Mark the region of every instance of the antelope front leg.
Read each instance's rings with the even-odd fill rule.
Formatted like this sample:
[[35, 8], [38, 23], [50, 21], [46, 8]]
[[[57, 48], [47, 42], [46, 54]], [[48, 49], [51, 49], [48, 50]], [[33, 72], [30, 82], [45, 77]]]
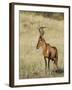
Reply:
[[50, 69], [50, 59], [48, 57], [48, 66], [49, 76], [51, 74]]
[[46, 57], [44, 57], [45, 63], [45, 74], [47, 74], [47, 62]]
[[48, 59], [48, 69], [50, 72], [50, 59]]

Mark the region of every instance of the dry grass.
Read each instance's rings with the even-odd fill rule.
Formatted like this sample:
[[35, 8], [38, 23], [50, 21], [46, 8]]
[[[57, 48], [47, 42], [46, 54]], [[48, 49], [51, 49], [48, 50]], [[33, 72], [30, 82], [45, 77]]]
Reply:
[[64, 74], [64, 72], [55, 72], [57, 73], [53, 72], [53, 64], [52, 60], [50, 63], [51, 73], [49, 76], [49, 71], [46, 76], [45, 71], [45, 65], [42, 53], [42, 50], [41, 47], [38, 51], [36, 48], [37, 43], [39, 35], [38, 28], [41, 26], [46, 26], [47, 28], [45, 29], [45, 33], [44, 37], [46, 41], [47, 42], [54, 46], [56, 46], [58, 50], [58, 59], [59, 57], [58, 62], [59, 68], [63, 71], [64, 69], [64, 20], [59, 20], [47, 17], [42, 16], [41, 14], [37, 15], [36, 13], [30, 12], [20, 12], [20, 58], [19, 71], [19, 75], [20, 79], [29, 78], [36, 78], [51, 77], [62, 77]]

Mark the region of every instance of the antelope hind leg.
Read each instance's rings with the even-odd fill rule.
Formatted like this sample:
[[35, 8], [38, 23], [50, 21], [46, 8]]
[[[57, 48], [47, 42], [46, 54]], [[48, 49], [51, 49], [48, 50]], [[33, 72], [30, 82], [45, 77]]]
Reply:
[[58, 60], [56, 58], [54, 59], [55, 71], [59, 70], [58, 69]]

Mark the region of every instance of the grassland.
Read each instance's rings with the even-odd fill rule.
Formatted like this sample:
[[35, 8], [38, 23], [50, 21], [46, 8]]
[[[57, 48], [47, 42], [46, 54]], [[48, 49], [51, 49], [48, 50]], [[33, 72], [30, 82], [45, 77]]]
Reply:
[[45, 64], [42, 53], [42, 49], [40, 48], [38, 51], [36, 48], [37, 43], [39, 35], [38, 29], [40, 26], [44, 26], [46, 27], [44, 31], [45, 32], [44, 37], [46, 41], [47, 42], [51, 44], [52, 46], [56, 46], [58, 50], [58, 65], [60, 69], [61, 70], [63, 71], [64, 69], [64, 19], [60, 17], [64, 17], [61, 15], [60, 15], [56, 17], [55, 13], [54, 16], [51, 17], [47, 16], [43, 16], [43, 14], [39, 13], [38, 14], [31, 12], [22, 12], [21, 10], [20, 15], [20, 42], [20, 56], [19, 56], [20, 58], [19, 63], [20, 61], [19, 66], [19, 77], [20, 79], [33, 78], [37, 78], [52, 77], [62, 77], [64, 74], [64, 72], [57, 72], [53, 72], [54, 66], [53, 68], [53, 63], [51, 60], [50, 65], [51, 73], [49, 76], [49, 71], [46, 75], [45, 72]]

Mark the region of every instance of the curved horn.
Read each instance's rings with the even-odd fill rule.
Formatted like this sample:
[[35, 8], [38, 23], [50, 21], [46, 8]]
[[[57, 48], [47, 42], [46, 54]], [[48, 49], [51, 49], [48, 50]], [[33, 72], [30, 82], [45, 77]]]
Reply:
[[46, 27], [40, 27], [39, 30], [41, 36], [45, 35], [44, 34], [44, 30], [42, 30]]

